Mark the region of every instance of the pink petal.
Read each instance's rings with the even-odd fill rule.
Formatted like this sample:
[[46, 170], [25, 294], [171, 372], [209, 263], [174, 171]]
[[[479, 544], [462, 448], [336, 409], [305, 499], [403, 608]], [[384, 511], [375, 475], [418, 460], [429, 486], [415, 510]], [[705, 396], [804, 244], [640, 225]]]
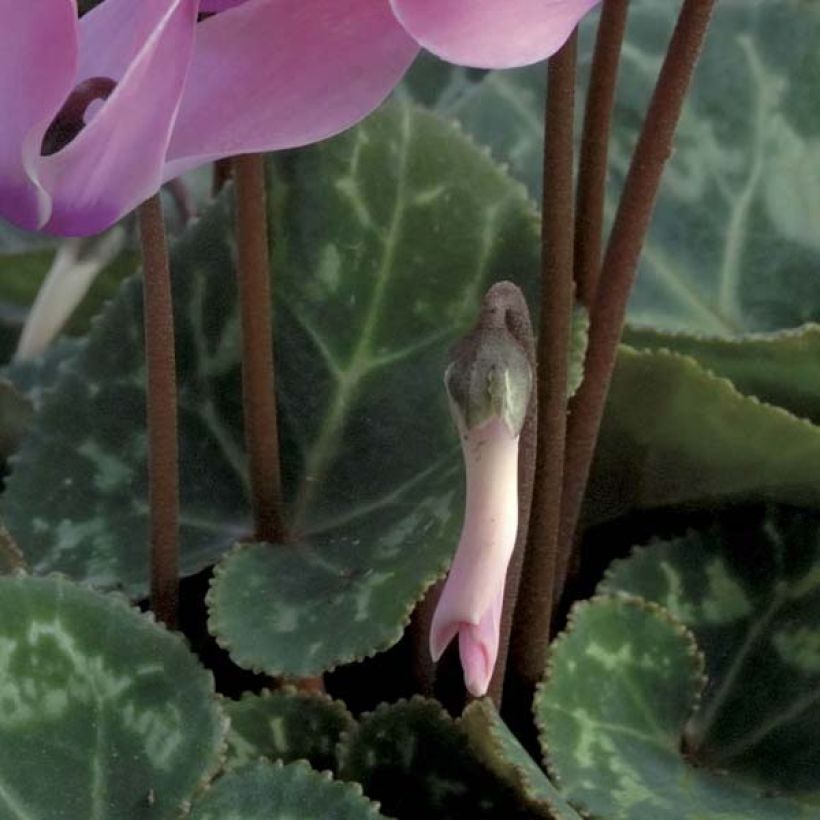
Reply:
[[96, 76], [108, 77], [119, 81], [144, 48], [148, 40], [156, 31], [158, 23], [176, 4], [171, 0], [104, 0], [81, 18], [79, 23], [80, 39], [80, 60], [77, 82]]
[[[45, 229], [50, 232], [66, 235], [85, 235], [101, 231], [153, 194], [162, 183], [162, 170], [171, 132], [184, 86], [192, 51], [198, 0], [139, 0], [139, 13], [135, 18], [132, 0], [106, 0], [107, 15], [105, 30], [116, 40], [119, 35], [112, 33], [118, 18], [123, 26], [132, 25], [142, 36], [142, 48], [134, 54], [134, 43], [124, 46], [133, 58], [113, 93], [74, 141], [58, 152], [39, 160], [41, 182], [53, 199], [53, 214]], [[122, 68], [105, 50], [95, 68], [107, 67], [117, 75]], [[89, 25], [102, 23], [92, 18]]]
[[25, 228], [35, 229], [48, 217], [49, 202], [32, 179], [29, 163], [39, 155], [42, 139], [48, 126], [59, 110], [74, 84], [77, 59], [77, 12], [74, 0], [0, 0], [0, 109], [3, 113], [0, 128], [0, 215]]
[[462, 625], [459, 631], [459, 650], [466, 690], [476, 697], [481, 697], [487, 693], [497, 659], [500, 633], [500, 624], [504, 598], [504, 589], [503, 584], [497, 592], [490, 607], [476, 627], [470, 624]]
[[[457, 632], [463, 636], [466, 626], [477, 627], [482, 646], [492, 646], [487, 630], [495, 619], [486, 620], [503, 593], [507, 567], [514, 547], [517, 530], [518, 508], [517, 470], [518, 460], [518, 437], [513, 435], [501, 419], [495, 418], [482, 426], [471, 430], [462, 440], [467, 476], [467, 486], [464, 522], [454, 561], [434, 614], [430, 637], [431, 656], [437, 661]], [[495, 649], [490, 660], [495, 661]]]
[[399, 80], [417, 53], [417, 46], [396, 21], [385, 0], [251, 0], [201, 22], [198, 28], [195, 56], [171, 146], [166, 179], [208, 160], [233, 154], [293, 147], [321, 140], [354, 124], [377, 106]]
[[409, 33], [425, 48], [451, 63], [484, 68], [507, 68], [530, 64], [550, 56], [561, 47], [581, 19], [600, 0], [389, 0], [396, 16]]
[[200, 7], [200, 11], [205, 12], [220, 12], [238, 5], [247, 1], [248, 0], [202, 0]]

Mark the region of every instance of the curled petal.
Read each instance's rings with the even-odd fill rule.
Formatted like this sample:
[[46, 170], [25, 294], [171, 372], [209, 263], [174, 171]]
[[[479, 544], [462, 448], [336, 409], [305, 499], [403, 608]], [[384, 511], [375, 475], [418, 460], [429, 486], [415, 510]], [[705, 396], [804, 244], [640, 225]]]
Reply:
[[73, 86], [77, 65], [77, 16], [75, 0], [0, 0], [3, 42], [0, 51], [0, 110], [4, 111], [0, 128], [0, 215], [24, 228], [36, 229], [48, 218], [49, 199], [38, 188], [33, 177], [31, 165], [39, 155], [41, 143], [46, 130]]
[[345, 130], [375, 108], [397, 83], [417, 53], [417, 45], [394, 19], [386, 0], [251, 0], [200, 22], [192, 68], [169, 153], [168, 179], [207, 160], [239, 153], [274, 150], [307, 144]]
[[459, 631], [459, 649], [466, 690], [475, 697], [481, 697], [486, 694], [492, 677], [498, 653], [500, 632], [500, 626], [504, 597], [504, 588], [502, 584], [494, 597], [490, 608], [484, 615], [477, 626], [469, 624], [462, 625]]
[[[196, 24], [197, 0], [152, 0], [138, 5], [144, 17], [138, 17], [141, 34], [150, 31], [111, 95], [76, 138], [62, 150], [39, 160], [40, 182], [53, 199], [53, 212], [45, 230], [64, 235], [87, 235], [104, 229], [155, 192], [161, 184], [163, 164], [188, 71]], [[119, 12], [123, 26], [132, 20], [133, 11], [125, 0], [115, 0], [108, 13]], [[112, 57], [107, 64], [115, 69]]]
[[600, 0], [389, 0], [398, 19], [410, 34], [424, 47], [449, 62], [483, 68], [506, 68], [526, 65], [547, 58], [560, 48], [586, 13]]
[[149, 39], [159, 33], [158, 24], [177, 3], [172, 0], [106, 0], [94, 7], [79, 20], [80, 53], [77, 83], [89, 77], [104, 76], [120, 81], [132, 63], [144, 49]]
[[518, 521], [518, 439], [500, 418], [496, 417], [462, 436], [467, 485], [464, 523], [454, 561], [434, 614], [430, 638], [430, 649], [434, 660], [438, 660], [452, 639], [459, 634], [466, 679], [477, 689], [481, 680], [489, 681], [497, 652], [500, 617], [507, 567], [514, 548]]

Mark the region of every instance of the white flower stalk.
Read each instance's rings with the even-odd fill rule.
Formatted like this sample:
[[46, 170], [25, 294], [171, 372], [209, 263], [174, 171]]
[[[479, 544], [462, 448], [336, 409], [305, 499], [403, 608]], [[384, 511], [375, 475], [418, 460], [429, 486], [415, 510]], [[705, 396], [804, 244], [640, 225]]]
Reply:
[[15, 355], [18, 360], [30, 359], [42, 354], [60, 332], [99, 274], [119, 253], [125, 243], [125, 230], [119, 226], [98, 237], [67, 239], [60, 243], [51, 267], [42, 284], [24, 325]]

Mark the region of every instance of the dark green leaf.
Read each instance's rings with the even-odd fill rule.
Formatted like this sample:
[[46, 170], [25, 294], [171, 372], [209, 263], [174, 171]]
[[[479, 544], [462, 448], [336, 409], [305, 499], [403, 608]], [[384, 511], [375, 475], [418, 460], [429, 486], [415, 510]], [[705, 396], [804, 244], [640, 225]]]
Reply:
[[224, 721], [217, 706], [212, 681], [180, 639], [129, 607], [124, 601], [94, 593], [64, 580], [6, 576], [0, 582], [0, 817], [16, 820], [122, 820], [177, 817], [182, 804], [217, 767]]
[[705, 654], [709, 681], [700, 710], [689, 723], [686, 732], [688, 748], [698, 763], [720, 769], [731, 769], [769, 789], [820, 796], [820, 608], [820, 520], [807, 514], [785, 510], [773, 511], [762, 520], [733, 517], [712, 530], [638, 550], [631, 558], [613, 564], [601, 589], [624, 591], [659, 603], [692, 630]]
[[399, 820], [418, 820], [422, 818], [454, 818], [522, 820], [532, 817], [524, 802], [504, 780], [494, 777], [471, 750], [466, 734], [443, 710], [436, 702], [416, 698], [411, 701], [381, 707], [363, 719], [341, 746], [341, 771], [343, 777], [360, 782], [368, 796], [380, 802], [386, 814]]
[[485, 766], [504, 782], [513, 787], [531, 807], [535, 815], [550, 820], [580, 820], [581, 816], [565, 799], [534, 760], [530, 756], [499, 716], [491, 701], [485, 698], [471, 703], [465, 710], [460, 722], [462, 729], [466, 732], [471, 748]]
[[820, 462], [820, 427], [738, 392], [731, 382], [708, 373], [694, 359], [667, 351], [641, 352], [622, 346], [614, 377], [597, 453], [587, 512], [589, 522], [605, 520], [635, 509], [649, 509], [672, 505], [705, 506], [738, 499], [769, 500], [816, 506], [820, 505], [818, 469]]
[[353, 718], [342, 704], [323, 695], [303, 693], [292, 689], [284, 689], [259, 695], [247, 694], [238, 701], [224, 701], [223, 707], [230, 720], [230, 731], [228, 735], [228, 765], [233, 768], [263, 757], [288, 763], [303, 758], [318, 770], [336, 771], [336, 750], [342, 734], [354, 726]]
[[794, 819], [817, 816], [815, 807], [784, 799], [766, 798], [745, 784], [689, 765], [681, 750], [684, 729], [696, 706], [703, 683], [703, 663], [691, 634], [660, 607], [628, 597], [603, 597], [574, 607], [568, 630], [553, 645], [547, 676], [536, 697], [536, 715], [549, 768], [564, 796], [597, 819], [648, 820], [682, 817], [705, 820]]
[[191, 820], [374, 820], [382, 817], [376, 806], [361, 796], [361, 790], [354, 785], [337, 782], [313, 770], [304, 762], [286, 765], [259, 762], [228, 773], [219, 779], [193, 806], [190, 816]]

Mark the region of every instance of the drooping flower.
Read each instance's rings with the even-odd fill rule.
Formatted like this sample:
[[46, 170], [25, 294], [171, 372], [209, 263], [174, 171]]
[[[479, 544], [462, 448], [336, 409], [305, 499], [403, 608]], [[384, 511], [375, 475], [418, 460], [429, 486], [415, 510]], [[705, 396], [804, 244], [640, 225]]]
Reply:
[[486, 694], [496, 662], [507, 569], [515, 545], [518, 526], [518, 459], [519, 439], [532, 389], [532, 373], [526, 354], [505, 325], [505, 313], [495, 305], [492, 289], [486, 298], [479, 325], [458, 345], [445, 377], [451, 408], [461, 439], [466, 475], [466, 496], [464, 521], [453, 564], [434, 613], [430, 637], [430, 653], [436, 662], [457, 634], [466, 688], [476, 697]]
[[204, 162], [234, 154], [293, 147], [322, 139], [350, 126], [378, 105], [412, 62], [418, 47], [396, 24], [389, 7], [367, 0], [304, 0], [254, 0], [198, 23], [199, 0], [105, 0], [78, 20], [76, 0], [0, 0], [0, 105], [5, 113], [0, 134], [0, 216], [22, 227], [66, 235], [86, 235], [102, 231], [157, 190], [162, 183]]
[[[397, 22], [417, 44], [451, 63], [480, 68], [507, 68], [527, 65], [546, 58], [559, 49], [580, 21], [600, 0], [370, 0], [373, 7], [391, 8]], [[247, 0], [202, 0], [202, 10], [218, 12], [243, 4]], [[302, 0], [301, 5], [313, 13], [311, 0]]]
[[[347, 129], [376, 107], [401, 78], [422, 46], [453, 62], [484, 67], [506, 67], [534, 62], [554, 52], [597, 0], [253, 0], [105, 0], [78, 20], [76, 0], [0, 0], [0, 104], [5, 114], [0, 136], [0, 215], [22, 227], [66, 235], [85, 235], [102, 231], [157, 190], [162, 183], [205, 162], [236, 154], [275, 150], [309, 144]], [[197, 23], [198, 11], [220, 11]]]

